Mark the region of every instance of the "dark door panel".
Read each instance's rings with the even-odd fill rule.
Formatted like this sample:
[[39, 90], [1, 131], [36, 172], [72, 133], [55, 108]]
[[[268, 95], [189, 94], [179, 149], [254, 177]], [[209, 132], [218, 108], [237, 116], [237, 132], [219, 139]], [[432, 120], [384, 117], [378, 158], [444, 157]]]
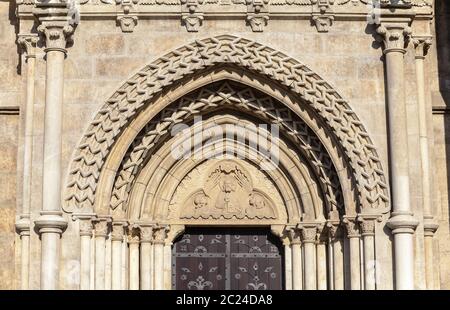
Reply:
[[262, 290], [273, 289], [278, 290], [283, 288], [283, 270], [282, 247], [278, 239], [272, 235], [268, 229], [252, 228], [226, 229], [196, 228], [188, 228], [183, 236], [176, 241], [173, 247], [172, 264], [172, 283], [174, 289], [183, 290], [233, 289], [240, 290]]

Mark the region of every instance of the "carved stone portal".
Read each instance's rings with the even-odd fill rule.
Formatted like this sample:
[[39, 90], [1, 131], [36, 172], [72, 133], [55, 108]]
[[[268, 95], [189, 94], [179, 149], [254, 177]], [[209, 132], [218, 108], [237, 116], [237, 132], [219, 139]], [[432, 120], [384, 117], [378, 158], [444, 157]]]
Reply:
[[212, 164], [206, 165], [205, 169], [197, 168], [197, 173], [203, 174], [203, 177], [193, 176], [188, 176], [183, 185], [184, 189], [192, 188], [191, 183], [197, 183], [197, 189], [189, 194], [185, 195], [181, 192], [178, 198], [181, 203], [179, 205], [179, 219], [188, 220], [197, 220], [199, 219], [208, 220], [274, 220], [278, 218], [278, 212], [272, 197], [276, 197], [276, 200], [281, 201], [278, 195], [269, 189], [270, 198], [266, 193], [264, 186], [271, 188], [270, 182], [267, 178], [258, 176], [258, 184], [259, 188], [254, 188], [253, 181], [253, 177], [255, 172], [251, 173], [241, 164], [234, 160], [223, 160]]

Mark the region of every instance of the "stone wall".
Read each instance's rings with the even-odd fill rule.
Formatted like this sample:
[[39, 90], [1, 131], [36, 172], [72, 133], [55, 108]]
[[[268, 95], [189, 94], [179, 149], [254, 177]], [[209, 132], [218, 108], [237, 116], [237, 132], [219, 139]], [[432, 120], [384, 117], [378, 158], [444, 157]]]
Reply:
[[450, 4], [446, 1], [436, 1], [436, 25], [435, 29], [436, 39], [436, 49], [433, 51], [436, 64], [432, 73], [430, 85], [432, 89], [432, 99], [434, 112], [433, 119], [434, 130], [435, 160], [436, 173], [435, 176], [436, 210], [439, 217], [439, 224], [438, 235], [439, 241], [435, 246], [439, 248], [440, 258], [439, 256], [440, 263], [439, 267], [440, 285], [442, 289], [450, 289], [450, 244], [448, 241], [450, 237], [449, 210], [450, 170], [449, 166], [450, 148], [450, 116], [449, 112], [450, 102], [450, 34], [449, 30], [450, 22]]
[[[363, 21], [336, 21], [328, 33], [319, 33], [309, 20], [271, 20], [262, 33], [255, 33], [241, 21], [217, 19], [207, 20], [197, 33], [188, 33], [178, 19], [142, 19], [132, 33], [123, 33], [113, 20], [81, 20], [75, 32], [73, 45], [68, 50], [68, 56], [65, 62], [65, 71], [62, 180], [66, 180], [71, 159], [82, 134], [102, 104], [135, 72], [158, 57], [180, 46], [198, 39], [226, 33], [255, 40], [289, 55], [306, 64], [336, 88], [349, 103], [365, 125], [379, 152], [384, 169], [388, 173], [385, 103], [385, 81], [381, 45], [374, 40], [375, 29]], [[33, 206], [32, 216], [37, 216], [41, 205], [40, 180], [42, 176], [42, 146], [45, 93], [45, 63], [41, 49], [37, 60], [36, 87], [33, 186]], [[420, 216], [421, 191], [419, 162], [415, 160], [418, 148], [417, 108], [415, 96], [408, 96], [408, 124], [411, 165], [411, 188], [419, 189], [412, 194], [413, 209]], [[68, 216], [69, 227], [63, 236], [62, 250], [61, 281], [63, 288], [78, 288], [76, 274], [79, 251], [76, 241], [79, 233]], [[385, 223], [386, 217], [377, 230], [377, 259], [381, 267], [379, 288], [393, 288], [393, 277], [391, 272], [392, 258], [389, 237], [381, 228]], [[406, 58], [406, 84], [410, 93], [415, 93], [415, 80], [414, 54], [411, 49]], [[420, 232], [417, 236], [417, 277], [420, 281], [423, 273], [423, 246]], [[32, 262], [39, 262], [39, 243], [36, 235], [32, 241]], [[31, 288], [38, 288], [39, 268], [31, 267]]]
[[17, 202], [17, 186], [19, 171], [17, 161], [17, 156], [19, 144], [19, 129], [20, 125], [19, 110], [19, 106], [22, 89], [21, 77], [18, 72], [19, 56], [15, 42], [16, 34], [14, 11], [14, 3], [2, 0], [0, 3], [0, 75], [1, 79], [0, 88], [0, 247], [1, 251], [0, 260], [0, 289], [11, 289], [15, 287], [16, 270], [14, 261], [15, 253], [15, 249], [14, 245], [16, 236], [14, 228]]
[[[223, 34], [230, 34], [255, 40], [289, 55], [306, 64], [336, 88], [349, 103], [366, 127], [379, 152], [384, 170], [388, 173], [387, 131], [386, 120], [385, 81], [381, 45], [374, 40], [374, 29], [364, 21], [336, 21], [327, 33], [319, 33], [309, 20], [291, 19], [272, 19], [262, 33], [255, 33], [241, 20], [208, 19], [197, 33], [186, 32], [179, 19], [141, 19], [132, 33], [123, 33], [113, 20], [82, 19], [75, 32], [73, 45], [69, 47], [65, 67], [62, 163], [63, 190], [73, 155], [83, 133], [103, 103], [135, 72], [158, 57], [180, 46], [198, 39]], [[0, 228], [0, 248], [12, 252], [0, 257], [0, 288], [12, 288], [17, 274], [14, 264], [14, 222], [16, 206], [21, 206], [20, 195], [21, 174], [20, 123], [18, 112], [2, 112], [0, 116], [0, 216], [2, 220]], [[24, 78], [26, 65], [20, 62], [14, 37], [18, 31], [14, 16], [14, 3], [0, 1], [0, 77], [0, 111], [16, 111], [25, 101]], [[447, 171], [447, 153], [449, 148], [450, 138], [446, 137], [450, 120], [447, 116], [435, 115], [434, 120], [437, 186], [439, 194], [441, 226], [439, 230], [441, 254], [441, 288], [450, 288], [450, 258]], [[412, 198], [411, 203], [417, 218], [421, 218], [421, 187], [420, 162], [417, 158], [419, 149], [414, 54], [411, 47], [405, 57], [406, 74], [408, 125]], [[45, 96], [45, 64], [43, 48], [39, 48], [37, 57], [35, 115], [33, 141], [32, 220], [38, 217], [42, 202], [42, 167], [43, 123]], [[449, 11], [447, 3], [438, 7], [438, 50], [436, 72], [440, 78], [431, 75], [431, 95], [434, 102], [444, 103], [450, 60], [445, 58], [449, 49], [448, 31], [444, 13]], [[62, 288], [78, 289], [78, 270], [79, 266], [78, 229], [66, 214], [70, 226], [63, 236], [61, 274]], [[380, 264], [379, 288], [393, 288], [391, 237], [381, 229], [385, 224], [385, 217], [377, 230], [377, 260]], [[31, 275], [30, 288], [39, 289], [39, 273], [40, 243], [36, 234], [32, 233], [31, 248]], [[416, 235], [416, 278], [419, 288], [424, 288], [423, 227], [419, 226]], [[20, 26], [20, 32], [29, 33], [33, 23], [29, 20], [23, 20]]]

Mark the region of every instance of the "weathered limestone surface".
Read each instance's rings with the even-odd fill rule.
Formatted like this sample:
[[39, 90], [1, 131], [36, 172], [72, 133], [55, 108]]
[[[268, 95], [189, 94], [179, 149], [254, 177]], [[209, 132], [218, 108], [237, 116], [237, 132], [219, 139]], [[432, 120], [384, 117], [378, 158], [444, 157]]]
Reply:
[[[67, 47], [67, 56], [64, 61], [61, 140], [59, 148], [61, 164], [60, 174], [61, 206], [54, 204], [54, 211], [63, 205], [70, 169], [78, 147], [91, 122], [111, 95], [121, 88], [137, 71], [169, 52], [198, 40], [226, 35], [249, 39], [283, 53], [307, 65], [344, 98], [362, 123], [375, 148], [388, 183], [392, 165], [389, 161], [390, 136], [387, 105], [388, 90], [385, 48], [373, 25], [368, 25], [366, 20], [321, 17], [326, 24], [318, 24], [303, 16], [296, 18], [261, 18], [262, 24], [255, 24], [255, 16], [249, 14], [245, 23], [247, 6], [242, 4], [221, 7], [224, 11], [243, 10], [239, 18], [215, 18], [206, 12], [215, 5], [200, 6], [192, 14], [176, 12], [180, 5], [161, 8], [155, 5], [142, 6], [146, 10], [153, 9], [164, 17], [150, 18], [127, 16], [81, 19]], [[138, 268], [139, 257], [152, 262], [142, 267], [150, 273], [156, 267], [167, 270], [167, 250], [180, 229], [174, 221], [171, 227], [157, 226], [153, 221], [132, 223], [118, 216], [115, 209], [113, 218], [106, 214], [76, 216], [65, 212], [61, 215], [68, 223], [67, 229], [61, 236], [59, 262], [59, 289], [126, 288], [170, 288], [167, 278], [168, 270], [154, 281]], [[0, 258], [0, 288], [20, 288], [21, 249], [19, 236], [14, 232], [14, 224], [22, 209], [23, 148], [25, 115], [22, 111], [26, 101], [26, 80], [27, 64], [17, 51], [16, 34], [34, 31], [32, 13], [23, 14], [20, 21], [15, 17], [15, 3], [1, 0], [0, 5], [0, 169], [0, 248], [8, 253]], [[427, 129], [431, 167], [432, 212], [439, 225], [433, 243], [435, 261], [432, 279], [434, 288], [450, 289], [449, 197], [448, 174], [450, 140], [449, 135], [450, 61], [448, 57], [450, 49], [449, 26], [450, 8], [446, 1], [439, 1], [436, 10], [436, 24], [432, 26], [433, 44], [424, 60], [425, 100], [434, 114], [427, 114]], [[332, 241], [338, 262], [359, 250], [376, 261], [365, 267], [361, 255], [361, 268], [336, 263], [339, 273], [332, 284], [337, 288], [394, 289], [393, 234], [387, 226], [390, 215], [388, 211], [381, 214], [349, 215], [356, 232], [347, 240], [348, 231]], [[413, 234], [414, 289], [428, 289], [426, 273], [424, 210], [423, 206], [424, 192], [420, 159], [420, 135], [416, 60], [414, 48], [410, 43], [402, 57], [404, 69], [404, 136], [408, 147], [403, 154], [409, 179], [409, 209], [419, 223]], [[45, 134], [46, 78], [48, 62], [45, 39], [42, 35], [36, 52], [35, 91], [33, 117], [31, 200], [30, 268], [29, 289], [41, 288], [41, 246], [39, 235], [34, 232], [34, 222], [40, 215], [45, 197], [42, 192]], [[322, 267], [313, 255], [323, 256], [323, 240], [314, 234], [333, 235], [334, 223], [324, 221], [329, 215], [322, 211], [323, 218], [312, 218], [314, 223], [297, 219], [282, 231], [284, 244], [293, 255], [287, 259], [296, 278], [289, 286], [295, 289], [324, 288], [324, 277], [302, 283], [298, 276]], [[413, 21], [412, 35], [428, 31], [428, 19]], [[335, 12], [365, 8], [365, 4], [353, 0], [351, 6], [334, 4]], [[145, 182], [139, 179], [133, 193], [140, 192], [146, 199], [157, 192], [145, 192]], [[363, 270], [369, 272], [376, 270], [365, 282], [355, 283]], [[301, 251], [305, 251], [306, 270], [297, 267]], [[117, 144], [125, 150], [135, 141], [126, 137]], [[184, 174], [164, 178], [168, 185], [183, 179]], [[173, 84], [174, 92], [184, 96], [183, 85]], [[170, 193], [165, 190], [159, 193], [165, 202], [171, 199]], [[82, 7], [100, 11], [104, 4], [96, 6], [88, 4]], [[160, 149], [160, 154], [167, 154], [171, 140]], [[137, 135], [136, 129], [130, 126], [125, 135]], [[154, 104], [160, 108], [165, 104], [164, 98]], [[116, 15], [115, 5], [105, 10]], [[164, 168], [169, 169], [173, 163], [163, 162]], [[21, 7], [26, 13], [31, 11], [23, 3]], [[138, 242], [145, 251], [139, 253]], [[128, 229], [136, 229], [134, 236]], [[292, 8], [281, 5], [281, 10]], [[331, 147], [329, 152], [338, 152]], [[153, 110], [146, 110], [148, 116]]]
[[20, 127], [19, 106], [21, 103], [21, 93], [24, 91], [22, 87], [22, 78], [17, 72], [20, 58], [17, 52], [17, 48], [15, 43], [16, 37], [14, 26], [17, 22], [12, 14], [10, 2], [0, 1], [0, 75], [3, 81], [0, 85], [0, 247], [2, 250], [2, 254], [0, 258], [0, 289], [11, 289], [15, 288], [18, 275], [15, 257], [18, 250], [15, 246], [15, 242], [18, 238], [15, 232], [14, 226], [16, 213], [16, 207], [20, 202], [20, 196], [18, 192], [17, 187], [21, 180], [20, 165], [18, 157], [18, 150], [21, 150], [20, 145], [20, 137], [19, 133]]

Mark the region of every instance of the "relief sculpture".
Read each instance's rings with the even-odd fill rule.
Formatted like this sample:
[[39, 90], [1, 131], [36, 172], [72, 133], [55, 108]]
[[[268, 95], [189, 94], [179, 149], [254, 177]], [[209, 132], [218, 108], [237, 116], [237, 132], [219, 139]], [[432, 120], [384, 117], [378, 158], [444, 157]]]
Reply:
[[259, 191], [254, 189], [250, 175], [243, 167], [236, 162], [229, 160], [225, 160], [220, 162], [209, 171], [207, 180], [202, 188], [195, 191], [184, 203], [180, 218], [185, 219], [276, 219], [275, 209], [269, 197]]

